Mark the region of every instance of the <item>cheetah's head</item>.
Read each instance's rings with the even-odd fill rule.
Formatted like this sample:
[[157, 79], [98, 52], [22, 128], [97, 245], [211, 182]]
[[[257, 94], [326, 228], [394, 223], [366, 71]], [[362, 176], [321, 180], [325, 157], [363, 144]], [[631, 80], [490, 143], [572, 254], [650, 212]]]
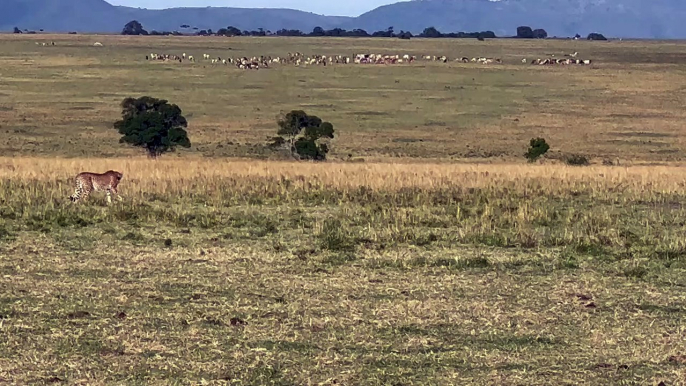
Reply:
[[123, 173], [112, 170], [111, 170], [106, 173], [113, 175], [114, 175], [118, 182], [119, 181], [123, 178]]

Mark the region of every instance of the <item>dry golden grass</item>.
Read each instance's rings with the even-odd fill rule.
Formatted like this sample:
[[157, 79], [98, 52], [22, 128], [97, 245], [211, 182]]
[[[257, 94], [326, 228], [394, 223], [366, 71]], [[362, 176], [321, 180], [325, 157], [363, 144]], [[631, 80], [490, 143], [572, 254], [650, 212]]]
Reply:
[[[570, 193], [576, 186], [594, 190], [599, 194], [610, 194], [609, 190], [619, 187], [635, 194], [680, 194], [686, 183], [686, 170], [679, 166], [603, 166], [581, 167], [552, 163], [534, 165], [524, 164], [435, 163], [373, 162], [338, 162], [320, 163], [285, 161], [265, 161], [187, 157], [180, 159], [171, 158], [152, 161], [144, 157], [116, 158], [19, 158], [0, 158], [0, 178], [6, 181], [37, 182], [65, 181], [68, 185], [80, 171], [97, 171], [116, 170], [124, 173], [123, 189], [136, 197], [146, 193], [176, 194], [200, 187], [203, 192], [209, 192], [235, 189], [242, 190], [264, 180], [277, 185], [286, 179], [299, 188], [315, 185], [318, 189], [333, 189], [354, 190], [362, 187], [377, 191], [393, 192], [406, 188], [430, 189], [455, 188], [493, 188], [511, 184], [517, 191], [535, 181], [542, 191], [559, 194]], [[189, 180], [197, 184], [190, 188]]]
[[[677, 384], [686, 374], [679, 359], [686, 341], [679, 327], [686, 311], [686, 252], [683, 199], [684, 172], [676, 167], [572, 167], [561, 165], [505, 165], [402, 163], [311, 163], [193, 158], [149, 160], [142, 158], [51, 159], [41, 158], [0, 158], [0, 270], [0, 381], [14, 383], [192, 383], [265, 385], [338, 384], [564, 384], [622, 382]], [[126, 200], [108, 207], [100, 194], [77, 206], [66, 201], [77, 170], [123, 170], [120, 190]]]

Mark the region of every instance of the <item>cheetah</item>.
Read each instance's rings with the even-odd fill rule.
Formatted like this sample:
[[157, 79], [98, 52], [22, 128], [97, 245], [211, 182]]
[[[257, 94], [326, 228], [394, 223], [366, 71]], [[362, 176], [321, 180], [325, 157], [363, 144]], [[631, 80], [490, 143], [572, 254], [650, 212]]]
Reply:
[[86, 199], [92, 191], [106, 191], [108, 204], [112, 202], [111, 197], [112, 193], [116, 194], [118, 201], [122, 200], [121, 196], [118, 194], [117, 187], [123, 177], [123, 173], [111, 170], [101, 174], [89, 172], [83, 172], [78, 174], [75, 179], [75, 193], [69, 197], [71, 201], [75, 203], [82, 199]]

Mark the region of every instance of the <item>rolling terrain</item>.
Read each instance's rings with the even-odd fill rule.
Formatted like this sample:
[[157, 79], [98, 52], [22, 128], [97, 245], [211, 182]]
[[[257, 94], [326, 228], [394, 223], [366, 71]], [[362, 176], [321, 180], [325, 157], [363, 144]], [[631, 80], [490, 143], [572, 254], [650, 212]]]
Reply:
[[424, 28], [432, 26], [443, 32], [464, 31], [481, 31], [490, 30], [502, 37], [515, 36], [518, 25], [545, 29], [550, 36], [571, 37], [579, 34], [585, 37], [592, 32], [600, 32], [609, 37], [626, 38], [647, 38], [658, 39], [686, 37], [686, 29], [680, 21], [686, 16], [686, 8], [683, 3], [671, 0], [658, 0], [649, 3], [641, 0], [623, 0], [613, 1], [591, 0], [557, 0], [549, 1], [527, 0], [416, 0], [379, 7], [348, 22], [344, 26], [374, 30], [384, 29], [388, 26], [420, 33]]
[[297, 10], [281, 9], [220, 8], [214, 7], [192, 8], [176, 8], [161, 10], [151, 10], [127, 7], [114, 6], [103, 0], [4, 0], [0, 6], [0, 30], [10, 31], [15, 27], [37, 31], [41, 29], [53, 32], [110, 33], [120, 33], [125, 24], [132, 20], [139, 20], [148, 31], [180, 31], [190, 33], [195, 31], [180, 28], [184, 23], [200, 29], [212, 29], [217, 30], [231, 25], [244, 30], [262, 29], [275, 31], [282, 28], [310, 31], [315, 27], [332, 28], [343, 22], [347, 21], [347, 17], [323, 16]]

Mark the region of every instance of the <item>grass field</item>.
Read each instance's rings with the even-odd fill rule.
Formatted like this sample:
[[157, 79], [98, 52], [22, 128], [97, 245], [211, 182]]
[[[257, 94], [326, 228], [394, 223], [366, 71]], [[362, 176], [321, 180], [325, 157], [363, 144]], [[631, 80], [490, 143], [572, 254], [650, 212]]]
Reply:
[[[0, 384], [460, 385], [686, 384], [686, 209], [683, 204], [686, 173], [681, 167], [686, 45], [680, 42], [624, 42], [472, 40], [129, 38], [110, 36], [4, 36], [0, 37], [0, 131], [8, 140], [0, 144]], [[298, 67], [284, 66], [250, 72], [198, 63], [147, 63], [143, 55], [154, 52], [224, 55], [281, 55], [296, 51], [327, 54], [369, 52], [502, 57], [504, 65], [418, 63], [414, 65]], [[112, 126], [124, 97], [141, 95], [167, 98], [185, 111], [193, 147], [152, 161], [120, 143]], [[330, 162], [293, 162], [263, 146], [276, 130], [276, 115], [300, 107], [333, 123], [337, 131]], [[100, 193], [78, 206], [67, 201], [76, 172], [111, 170], [123, 171], [122, 202], [108, 206]], [[574, 52], [595, 62], [592, 67], [531, 67], [520, 60]], [[522, 155], [531, 136], [544, 136], [552, 146], [550, 158], [536, 164], [525, 164]], [[556, 159], [571, 152], [591, 156], [594, 166], [567, 166]], [[621, 166], [603, 166], [603, 159], [619, 160]], [[55, 41], [57, 46], [36, 46], [35, 41]]]
[[[167, 98], [181, 107], [190, 121], [191, 152], [206, 156], [248, 156], [269, 157], [263, 146], [267, 138], [274, 135], [276, 116], [298, 107], [332, 122], [340, 134], [331, 155], [335, 158], [357, 157], [374, 158], [474, 158], [481, 160], [520, 159], [531, 136], [543, 136], [551, 143], [554, 153], [580, 153], [592, 157], [651, 161], [680, 161], [686, 146], [681, 139], [684, 108], [686, 45], [672, 42], [624, 42], [550, 41], [542, 42], [454, 40], [341, 39], [207, 38], [126, 38], [114, 36], [39, 36], [15, 37], [7, 34], [0, 39], [0, 120], [6, 139], [0, 147], [4, 155], [56, 155], [72, 157], [97, 157], [135, 154], [129, 149], [117, 145], [117, 134], [111, 125], [120, 115], [119, 104], [124, 97], [144, 95]], [[202, 63], [148, 63], [144, 57], [151, 52], [219, 56], [284, 55], [297, 51], [310, 54], [376, 53], [503, 58], [505, 65], [447, 64], [420, 61], [416, 65], [299, 67], [283, 66], [263, 71], [245, 71]], [[576, 52], [595, 61], [594, 67], [548, 67], [525, 65], [520, 60]], [[56, 42], [56, 46], [36, 46], [34, 42]], [[92, 47], [94, 41], [102, 41], [105, 47]]]

